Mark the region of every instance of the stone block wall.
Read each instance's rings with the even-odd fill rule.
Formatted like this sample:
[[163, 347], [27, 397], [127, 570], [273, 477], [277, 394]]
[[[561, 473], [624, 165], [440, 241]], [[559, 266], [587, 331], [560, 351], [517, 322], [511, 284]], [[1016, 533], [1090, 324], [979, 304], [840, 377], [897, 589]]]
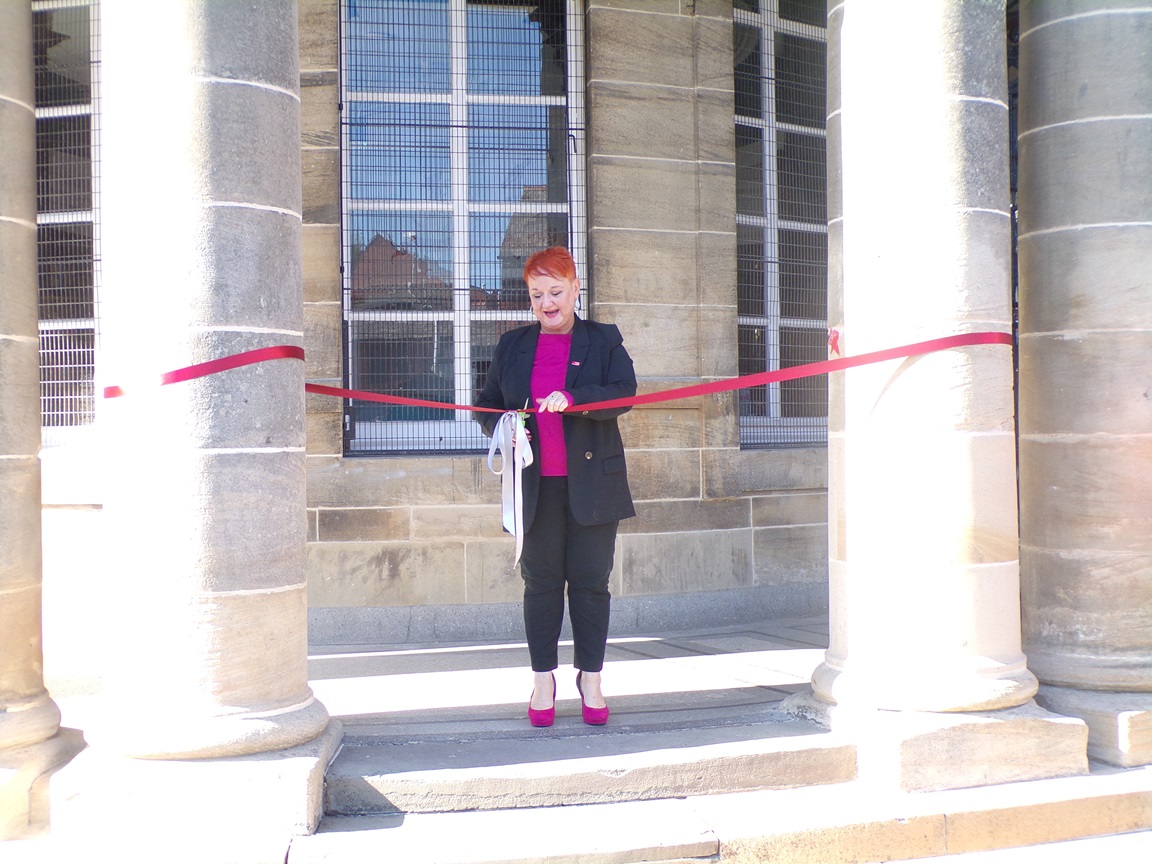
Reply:
[[[592, 0], [586, 4], [589, 272], [592, 317], [619, 324], [636, 365], [641, 393], [737, 376], [736, 307], [735, 163], [730, 1]], [[614, 626], [618, 631], [750, 621], [767, 614], [810, 613], [827, 603], [826, 453], [824, 449], [741, 451], [734, 393], [638, 407], [621, 419], [638, 517], [622, 522], [612, 583]], [[320, 644], [455, 638], [518, 638], [521, 580], [512, 567], [513, 543], [500, 529], [499, 479], [488, 471], [484, 456], [404, 456], [345, 459], [341, 453], [341, 406], [335, 398], [308, 397], [308, 562], [312, 641]], [[339, 214], [338, 0], [300, 0], [300, 19], [304, 220], [303, 239], [307, 380], [341, 386], [341, 306]]]

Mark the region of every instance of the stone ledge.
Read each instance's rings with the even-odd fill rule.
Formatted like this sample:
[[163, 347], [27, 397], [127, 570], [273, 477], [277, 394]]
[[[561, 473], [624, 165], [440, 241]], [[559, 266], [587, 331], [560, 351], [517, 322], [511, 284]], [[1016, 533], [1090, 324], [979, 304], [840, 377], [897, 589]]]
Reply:
[[388, 744], [347, 745], [326, 777], [325, 810], [330, 815], [348, 815], [499, 810], [621, 802], [846, 782], [855, 778], [856, 749], [836, 736], [783, 718], [776, 722], [702, 730], [611, 731], [589, 737], [580, 730], [565, 738], [557, 730], [552, 735], [457, 742], [406, 742], [402, 748]]
[[168, 853], [209, 834], [218, 838], [279, 838], [281, 856], [292, 836], [315, 832], [321, 817], [324, 772], [335, 756], [343, 736], [342, 725], [334, 719], [317, 739], [289, 749], [233, 758], [193, 760], [145, 760], [123, 757], [89, 748], [51, 779], [50, 795], [53, 841], [98, 844], [105, 841], [163, 853], [152, 860], [173, 860]]
[[1061, 687], [1042, 685], [1036, 699], [1042, 707], [1062, 715], [1080, 718], [1089, 726], [1088, 754], [1091, 758], [1122, 767], [1132, 767], [1152, 764], [1152, 693], [1087, 691]]
[[1002, 849], [1140, 831], [1152, 828], [1152, 769], [1132, 769], [1074, 777], [932, 793], [881, 793], [856, 781], [817, 787], [610, 804], [497, 811], [326, 818], [317, 835], [293, 839], [287, 864], [352, 864], [370, 860], [393, 860], [413, 864], [541, 864], [578, 861], [582, 864], [622, 864], [639, 861], [682, 862], [704, 859], [731, 864], [858, 864]]
[[809, 690], [789, 696], [781, 706], [788, 714], [809, 719], [858, 743], [861, 780], [880, 789], [907, 792], [930, 792], [1087, 774], [1087, 727], [1079, 720], [1048, 712], [1030, 701], [1018, 707], [992, 711], [946, 713], [857, 709], [824, 703]]

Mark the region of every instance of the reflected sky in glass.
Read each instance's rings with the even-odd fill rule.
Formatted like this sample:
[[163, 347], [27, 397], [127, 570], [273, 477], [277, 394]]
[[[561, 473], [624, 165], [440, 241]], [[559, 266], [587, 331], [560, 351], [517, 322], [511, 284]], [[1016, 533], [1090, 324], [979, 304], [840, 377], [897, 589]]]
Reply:
[[448, 38], [448, 0], [395, 0], [368, 2], [364, 0], [349, 0], [345, 34], [347, 41], [347, 56], [361, 61], [349, 64], [346, 87], [351, 91], [448, 93], [450, 84], [450, 54]]
[[546, 106], [500, 105], [472, 105], [469, 110], [469, 194], [472, 201], [520, 201], [529, 187], [545, 186], [547, 182], [548, 150], [547, 127], [548, 115]]
[[350, 174], [352, 198], [364, 200], [450, 200], [449, 106], [441, 103], [378, 103], [354, 102], [349, 107]]

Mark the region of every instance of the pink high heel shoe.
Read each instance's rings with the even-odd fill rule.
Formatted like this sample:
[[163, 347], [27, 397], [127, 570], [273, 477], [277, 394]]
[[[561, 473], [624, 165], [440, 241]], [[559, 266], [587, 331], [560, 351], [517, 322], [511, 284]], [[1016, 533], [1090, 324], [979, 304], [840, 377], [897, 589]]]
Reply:
[[582, 671], [579, 671], [576, 677], [576, 685], [581, 697], [582, 713], [583, 721], [589, 725], [605, 725], [609, 716], [609, 709], [606, 704], [603, 708], [594, 708], [590, 707], [585, 703], [581, 683]]
[[546, 709], [534, 709], [531, 705], [531, 700], [528, 709], [528, 718], [532, 726], [537, 727], [548, 727], [553, 725], [555, 716], [555, 704], [556, 686], [554, 673], [552, 677], [553, 689], [553, 707]]

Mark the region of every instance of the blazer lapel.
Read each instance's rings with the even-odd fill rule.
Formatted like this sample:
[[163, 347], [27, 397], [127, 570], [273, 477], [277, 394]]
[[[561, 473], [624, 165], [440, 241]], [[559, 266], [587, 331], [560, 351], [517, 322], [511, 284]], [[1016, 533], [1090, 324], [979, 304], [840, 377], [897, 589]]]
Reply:
[[539, 338], [540, 328], [538, 324], [529, 327], [520, 341], [516, 355], [509, 371], [511, 380], [505, 390], [515, 404], [505, 407], [517, 410], [524, 408], [524, 399], [530, 399], [531, 385], [531, 375]]
[[584, 367], [590, 347], [590, 337], [588, 328], [582, 319], [577, 318], [573, 329], [568, 368], [567, 368], [565, 389], [570, 392], [574, 387], [579, 376]]

